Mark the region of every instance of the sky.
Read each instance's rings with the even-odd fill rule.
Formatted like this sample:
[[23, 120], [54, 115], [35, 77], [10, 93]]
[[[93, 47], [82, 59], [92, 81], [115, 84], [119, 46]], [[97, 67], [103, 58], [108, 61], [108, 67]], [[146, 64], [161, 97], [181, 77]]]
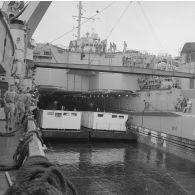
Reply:
[[[90, 20], [81, 26], [81, 35], [85, 35], [87, 31], [89, 33], [93, 32], [98, 33], [101, 39], [108, 39], [108, 42], [115, 42], [118, 50], [123, 50], [123, 42], [126, 41], [129, 49], [134, 49], [144, 51], [155, 54], [166, 53], [177, 56], [179, 52], [185, 43], [186, 42], [191, 42], [195, 41], [195, 1], [147, 1], [142, 2], [114, 1], [113, 3], [110, 1], [83, 1], [83, 17], [90, 17], [94, 15], [99, 11], [95, 21]], [[77, 1], [54, 1], [49, 7], [33, 36], [36, 42], [46, 43], [47, 42], [51, 42], [58, 45], [64, 45], [68, 46], [70, 40], [75, 39], [74, 35], [76, 35], [77, 29], [70, 33], [65, 33], [77, 26], [77, 21], [71, 16], [77, 16], [78, 14]], [[64, 34], [65, 35], [53, 42], [52, 41]], [[107, 5], [111, 5], [108, 8], [101, 12]]]

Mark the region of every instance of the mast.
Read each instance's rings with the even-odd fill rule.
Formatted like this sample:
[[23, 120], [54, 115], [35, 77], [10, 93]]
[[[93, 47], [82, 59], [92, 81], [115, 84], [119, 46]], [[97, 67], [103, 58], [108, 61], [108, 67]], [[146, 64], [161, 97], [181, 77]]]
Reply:
[[83, 12], [83, 8], [82, 1], [79, 1], [78, 8], [78, 16], [74, 16], [72, 17], [77, 18], [78, 23], [77, 30], [77, 40], [81, 39], [80, 38], [81, 30], [81, 23], [82, 19], [93, 20], [94, 22], [97, 18], [98, 19], [100, 18], [90, 17], [83, 17], [82, 14], [83, 16], [82, 10]]
[[80, 38], [81, 27], [81, 23], [82, 9], [82, 3], [83, 2], [79, 1], [78, 10], [78, 27], [77, 36], [77, 40], [81, 39]]

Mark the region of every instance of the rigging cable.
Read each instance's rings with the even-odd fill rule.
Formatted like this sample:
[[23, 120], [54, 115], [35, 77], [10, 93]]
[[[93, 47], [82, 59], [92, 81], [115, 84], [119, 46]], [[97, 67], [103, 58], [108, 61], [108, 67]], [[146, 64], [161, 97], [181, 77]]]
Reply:
[[156, 34], [152, 24], [147, 16], [145, 11], [143, 7], [144, 6], [142, 6], [140, 1], [137, 2], [143, 15], [145, 19], [152, 34], [154, 39], [155, 39], [158, 44], [158, 46], [160, 50], [161, 51], [165, 51], [165, 50], [161, 42]]
[[[88, 22], [89, 21], [91, 21], [89, 20], [95, 17], [99, 14], [103, 12], [115, 3], [116, 2], [112, 2], [109, 4], [97, 13], [92, 16], [88, 18], [83, 22], [80, 24], [82, 25]], [[55, 39], [52, 41], [48, 43], [52, 43], [62, 38], [63, 37], [76, 29], [77, 29], [77, 27], [73, 27], [72, 29], [66, 32]]]
[[[125, 14], [129, 7], [132, 2], [130, 1], [126, 8], [125, 8], [120, 16], [115, 24], [110, 31], [107, 37], [106, 36], [106, 41], [108, 39], [114, 30], [115, 29], [122, 18], [124, 14]], [[94, 62], [95, 58], [95, 55], [92, 60], [91, 59], [90, 63]]]
[[118, 24], [122, 18], [124, 14], [125, 14], [129, 7], [132, 2], [130, 1], [125, 9], [124, 9], [122, 13], [113, 27], [110, 31], [106, 39], [108, 39], [109, 36], [110, 38], [110, 36], [115, 28], [116, 28]]
[[[103, 12], [114, 4], [116, 2], [112, 2], [110, 3], [105, 7], [97, 13], [87, 19], [83, 22], [80, 24], [82, 25], [86, 23], [91, 19], [95, 17], [99, 14]], [[50, 44], [60, 39], [66, 35], [72, 32], [76, 29], [77, 29], [77, 27], [73, 27], [72, 29], [66, 32], [53, 40], [47, 43], [49, 43]], [[42, 49], [46, 46], [44, 44], [43, 46], [38, 49]], [[26, 54], [26, 57], [31, 55], [32, 54], [28, 54], [27, 56]], [[20, 60], [19, 58], [18, 60]]]
[[66, 178], [62, 168], [61, 168], [57, 165], [50, 162], [49, 161], [46, 157], [38, 155], [39, 156], [32, 156], [28, 157], [26, 161], [24, 162], [22, 167], [17, 171], [17, 173], [14, 184], [3, 194], [6, 195], [19, 195], [23, 194], [28, 195], [35, 195], [39, 194], [46, 195], [64, 195], [71, 194], [76, 195], [78, 194], [77, 190], [72, 182], [67, 178]]

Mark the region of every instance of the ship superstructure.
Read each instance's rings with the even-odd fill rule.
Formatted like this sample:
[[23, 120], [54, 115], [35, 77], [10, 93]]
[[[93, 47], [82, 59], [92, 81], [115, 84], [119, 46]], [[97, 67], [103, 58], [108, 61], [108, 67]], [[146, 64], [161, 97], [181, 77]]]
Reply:
[[[34, 48], [33, 53], [33, 60], [29, 60], [27, 64], [27, 76], [31, 78], [39, 87], [41, 95], [39, 105], [40, 109], [46, 109], [54, 101], [58, 101], [58, 109], [65, 108], [70, 111], [77, 110], [81, 110], [86, 111], [90, 109], [96, 111], [128, 114], [129, 118], [127, 125], [130, 131], [135, 133], [140, 141], [152, 145], [161, 149], [173, 152], [177, 150], [178, 154], [182, 155], [185, 150], [189, 159], [194, 160], [194, 144], [195, 140], [194, 123], [195, 112], [194, 81], [194, 72], [193, 44], [188, 44], [184, 46], [180, 57], [174, 58], [168, 55], [157, 56], [143, 52], [132, 50], [126, 48], [122, 51], [116, 51], [116, 47], [108, 44], [106, 39], [101, 40], [99, 36], [95, 33], [86, 33], [86, 36], [80, 36], [81, 16], [78, 20], [78, 34], [76, 40], [71, 40], [69, 44], [66, 48], [48, 43], [44, 44], [35, 44], [31, 41], [31, 48]], [[183, 113], [183, 109], [177, 109], [178, 101], [182, 100], [185, 98], [190, 98], [192, 102], [191, 110], [187, 113]], [[79, 10], [83, 6], [79, 3]], [[87, 68], [82, 71], [82, 66]], [[91, 69], [96, 66], [96, 69]], [[98, 70], [97, 66], [101, 67]]]
[[[137, 134], [140, 141], [175, 153], [175, 149], [178, 148], [177, 154], [182, 156], [182, 151], [187, 151], [189, 154], [188, 158], [193, 160], [194, 156], [191, 152], [194, 146], [195, 134], [193, 129], [194, 123], [193, 119], [195, 111], [195, 106], [191, 108], [190, 113], [182, 113], [183, 109], [177, 110], [176, 107], [178, 99], [189, 98], [192, 100], [192, 105], [195, 103], [193, 94], [194, 78], [187, 78], [169, 77], [168, 72], [176, 74], [180, 72], [193, 73], [193, 57], [189, 63], [189, 53], [186, 49], [186, 44], [179, 57], [174, 58], [169, 55], [164, 55], [158, 56], [147, 53], [134, 50], [115, 51], [108, 46], [107, 40], [101, 40], [97, 34], [86, 33], [86, 35], [70, 42], [69, 46], [65, 48], [55, 45], [49, 44], [38, 44], [34, 51], [34, 58], [35, 64], [40, 62], [53, 64], [53, 68], [37, 66], [34, 80], [39, 86], [42, 93], [42, 101], [48, 100], [42, 105], [45, 109], [49, 103], [56, 99], [69, 110], [76, 108], [82, 110], [86, 110], [90, 109], [90, 104], [93, 103], [93, 110], [98, 109], [102, 111], [124, 113], [129, 115], [128, 125]], [[109, 73], [101, 71], [89, 71], [61, 69], [57, 69], [57, 64], [64, 64], [73, 64], [93, 66], [93, 65], [116, 66], [127, 67], [140, 70], [151, 70], [150, 75], [113, 73]], [[156, 75], [154, 70], [165, 71], [165, 75], [160, 76]], [[63, 98], [58, 98], [60, 94], [64, 94]], [[44, 74], [51, 75], [46, 78], [43, 76]], [[56, 62], [56, 69], [54, 68]]]

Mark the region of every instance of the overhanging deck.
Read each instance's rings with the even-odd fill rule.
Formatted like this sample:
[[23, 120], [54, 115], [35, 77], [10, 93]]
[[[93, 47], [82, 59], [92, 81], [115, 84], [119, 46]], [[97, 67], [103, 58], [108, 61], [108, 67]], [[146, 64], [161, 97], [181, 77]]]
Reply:
[[101, 65], [97, 65], [83, 64], [63, 63], [56, 63], [40, 62], [36, 62], [35, 65], [35, 67], [45, 68], [62, 69], [78, 70], [83, 71], [90, 71], [101, 72], [118, 73], [127, 74], [146, 75], [151, 75], [169, 77], [173, 77], [190, 78], [195, 79], [195, 74], [191, 73], [174, 71], [167, 71], [155, 69], [143, 68], [131, 67], [123, 66], [119, 66]]

